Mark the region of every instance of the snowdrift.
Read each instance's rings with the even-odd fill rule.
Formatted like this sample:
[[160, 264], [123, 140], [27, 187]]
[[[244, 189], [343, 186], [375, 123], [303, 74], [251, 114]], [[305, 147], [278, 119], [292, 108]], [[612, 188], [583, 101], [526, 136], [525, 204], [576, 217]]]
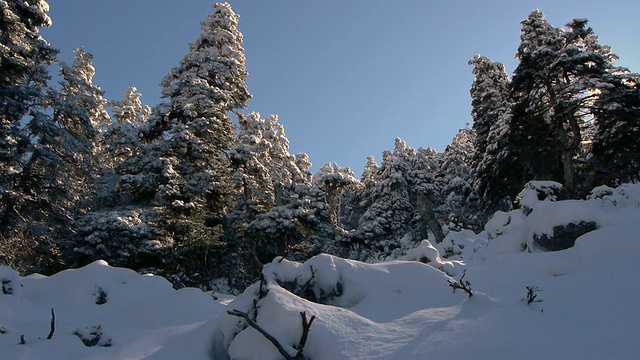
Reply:
[[[213, 300], [211, 296], [197, 289], [183, 289], [176, 291], [168, 281], [161, 277], [140, 275], [131, 270], [111, 267], [101, 260], [80, 269], [63, 271], [51, 277], [33, 276], [19, 278], [14, 271], [6, 267], [0, 267], [0, 276], [4, 290], [0, 297], [0, 359], [168, 359], [175, 358], [184, 353], [195, 358], [208, 358], [210, 326], [207, 322], [219, 314], [225, 306]], [[52, 338], [47, 341], [51, 320], [51, 308], [55, 314], [55, 330]]]
[[[263, 278], [230, 302], [195, 289], [175, 290], [161, 277], [146, 276], [98, 262], [81, 269], [65, 271], [51, 277], [33, 276], [22, 278], [9, 268], [0, 268], [3, 290], [0, 296], [0, 358], [15, 359], [283, 359], [273, 343], [241, 317], [228, 313], [236, 310], [247, 315], [266, 333], [273, 337], [292, 358], [298, 352], [310, 359], [482, 359], [505, 358], [530, 359], [634, 359], [640, 350], [636, 337], [640, 316], [636, 300], [640, 294], [637, 265], [640, 246], [640, 185], [625, 185], [615, 189], [598, 187], [586, 201], [556, 201], [552, 193], [556, 184], [533, 183], [521, 195], [520, 210], [496, 214], [481, 234], [468, 232], [450, 233], [440, 245], [424, 241], [395, 261], [367, 264], [323, 254], [301, 263], [278, 258], [263, 268]], [[593, 229], [576, 237], [574, 246], [560, 251], [549, 251], [535, 243], [536, 237], [546, 233], [551, 241], [558, 226], [582, 222], [595, 223]], [[456, 282], [463, 274], [474, 292], [472, 297], [461, 291], [452, 292], [449, 282]], [[297, 348], [303, 333], [302, 311], [307, 321], [314, 316], [304, 348]], [[50, 340], [45, 339], [50, 330], [51, 309], [55, 310], [55, 333]], [[527, 302], [527, 287], [534, 290], [536, 298]]]

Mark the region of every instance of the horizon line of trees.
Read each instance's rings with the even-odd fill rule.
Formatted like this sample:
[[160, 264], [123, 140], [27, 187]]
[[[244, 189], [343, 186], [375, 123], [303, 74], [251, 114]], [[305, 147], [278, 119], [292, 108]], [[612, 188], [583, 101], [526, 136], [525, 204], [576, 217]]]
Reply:
[[[289, 154], [289, 142], [276, 114], [266, 118], [246, 110], [251, 95], [246, 85], [247, 72], [241, 34], [237, 28], [239, 18], [227, 3], [214, 3], [213, 12], [201, 24], [202, 32], [179, 63], [161, 82], [163, 100], [152, 108], [142, 104], [138, 91], [131, 87], [120, 100], [107, 100], [99, 86], [93, 84], [92, 56], [82, 48], [75, 51], [73, 64], [58, 63], [56, 50], [41, 37], [38, 29], [51, 25], [45, 0], [0, 1], [0, 262], [26, 273], [37, 272], [48, 274], [103, 258], [113, 265], [164, 275], [177, 286], [224, 287], [239, 290], [256, 280], [263, 264], [280, 255], [299, 261], [323, 252], [366, 261], [382, 259], [423, 239], [440, 242], [450, 230], [480, 230], [494, 211], [511, 209], [519, 191], [531, 180], [553, 180], [563, 184], [567, 197], [580, 198], [595, 186], [637, 180], [640, 173], [640, 94], [639, 75], [612, 64], [617, 59], [609, 47], [601, 45], [585, 19], [575, 19], [562, 29], [550, 25], [538, 10], [522, 21], [521, 42], [516, 54], [519, 64], [510, 78], [501, 64], [479, 55], [470, 60], [475, 79], [471, 87], [473, 127], [460, 130], [443, 153], [429, 148], [413, 149], [397, 138], [392, 151], [384, 151], [380, 165], [370, 156], [359, 180], [350, 169], [330, 163], [311, 175], [308, 154]], [[60, 83], [51, 86], [50, 66], [59, 64]]]

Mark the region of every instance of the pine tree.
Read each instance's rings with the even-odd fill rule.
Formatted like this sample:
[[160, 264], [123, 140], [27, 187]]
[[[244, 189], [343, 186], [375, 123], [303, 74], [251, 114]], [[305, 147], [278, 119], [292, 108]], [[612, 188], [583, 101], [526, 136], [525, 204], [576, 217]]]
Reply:
[[350, 211], [344, 221], [347, 229], [357, 229], [359, 220], [373, 203], [374, 199], [373, 195], [376, 188], [379, 175], [378, 174], [380, 168], [373, 156], [368, 156], [360, 180], [359, 185], [354, 191], [353, 197], [350, 200]]
[[310, 246], [306, 234], [310, 215], [303, 199], [307, 194], [311, 185], [311, 176], [308, 170], [311, 165], [306, 154], [293, 155], [289, 153], [289, 141], [285, 134], [284, 128], [274, 114], [263, 120], [257, 112], [246, 115], [239, 115], [239, 132], [237, 145], [230, 153], [233, 168], [232, 179], [235, 191], [234, 207], [227, 217], [233, 225], [234, 236], [226, 235], [227, 249], [223, 257], [220, 261], [223, 274], [233, 286], [246, 285], [257, 278], [263, 263], [269, 262], [276, 256], [286, 256], [293, 259], [304, 259]]
[[473, 192], [470, 198], [470, 204], [482, 219], [497, 210], [507, 210], [510, 206], [511, 200], [521, 189], [518, 166], [513, 160], [518, 149], [517, 144], [510, 144], [509, 132], [511, 127], [512, 109], [510, 94], [511, 82], [502, 64], [492, 61], [485, 56], [476, 55], [468, 64], [474, 66], [473, 72], [475, 78], [470, 91], [472, 102], [472, 112], [475, 150], [472, 161], [473, 175]]
[[378, 170], [379, 172], [379, 167], [374, 157], [369, 155], [367, 158], [367, 162], [364, 167], [362, 175], [360, 180], [364, 186], [368, 187], [372, 187], [376, 185], [376, 181]]
[[324, 195], [328, 213], [331, 223], [337, 228], [342, 228], [341, 220], [342, 216], [340, 211], [341, 207], [341, 201], [344, 193], [348, 188], [353, 186], [358, 182], [355, 178], [353, 172], [348, 168], [343, 168], [334, 163], [326, 163], [314, 176], [313, 183]]
[[110, 101], [111, 110], [113, 121], [100, 136], [100, 147], [103, 153], [100, 162], [109, 168], [115, 168], [131, 157], [140, 145], [140, 137], [148, 123], [148, 118], [151, 112], [151, 107], [142, 104], [141, 95], [135, 87], [130, 87], [123, 96], [122, 100], [116, 101]]
[[553, 102], [557, 101], [556, 90], [561, 79], [556, 79], [558, 73], [552, 70], [552, 66], [558, 58], [564, 45], [563, 32], [549, 24], [542, 13], [536, 10], [531, 13], [528, 18], [522, 21], [521, 40], [516, 56], [520, 62], [514, 73], [512, 84], [513, 91], [512, 96], [514, 102], [510, 130], [510, 144], [517, 145], [516, 156], [516, 163], [522, 166], [521, 175], [515, 178], [519, 183], [516, 187], [521, 187], [530, 180], [563, 180], [561, 153], [563, 149], [558, 148], [558, 134], [554, 133], [561, 130], [556, 126], [563, 120], [557, 119], [553, 107]]
[[[411, 148], [400, 138], [396, 138], [393, 152], [385, 150], [382, 155], [382, 162], [377, 173], [376, 184], [372, 196], [371, 206], [367, 209], [359, 220], [357, 232], [350, 237], [351, 243], [346, 245], [364, 248], [361, 255], [362, 260], [372, 257], [384, 257], [400, 245], [400, 239], [406, 235], [409, 230], [408, 226], [414, 216], [415, 200], [412, 204], [416, 192], [412, 187], [410, 182], [417, 183], [424, 173], [420, 172], [412, 172], [412, 164], [416, 156], [415, 150]], [[427, 192], [427, 186], [422, 186], [422, 190]]]
[[50, 77], [48, 66], [54, 63], [58, 51], [47, 43], [39, 33], [39, 28], [51, 26], [51, 21], [47, 14], [48, 4], [41, 0], [28, 0], [24, 1], [8, 0], [0, 2], [0, 159], [0, 239], [4, 244], [16, 241], [29, 242], [28, 235], [24, 235], [24, 228], [27, 221], [27, 209], [22, 208], [23, 203], [30, 200], [22, 183], [24, 176], [24, 164], [29, 158], [31, 151], [31, 141], [21, 123], [25, 117], [34, 118], [42, 116], [44, 99], [48, 91], [48, 81]]
[[410, 164], [411, 169], [408, 178], [411, 191], [410, 196], [411, 203], [414, 207], [414, 213], [411, 221], [412, 233], [412, 239], [414, 242], [433, 237], [434, 242], [441, 242], [444, 238], [443, 226], [446, 225], [446, 215], [442, 210], [443, 200], [443, 190], [447, 184], [443, 180], [443, 154], [431, 148], [419, 148], [416, 153], [411, 159]]
[[75, 219], [91, 208], [95, 192], [94, 186], [99, 170], [95, 145], [98, 133], [111, 121], [104, 107], [106, 103], [101, 89], [92, 82], [95, 71], [91, 61], [92, 55], [79, 48], [74, 53], [73, 65], [61, 64], [60, 74], [61, 78], [59, 90], [51, 90], [47, 98], [52, 113], [42, 112], [28, 121], [26, 126], [32, 139], [32, 153], [25, 163], [21, 183], [30, 201], [23, 204], [29, 211], [29, 233], [48, 247], [51, 257], [56, 258], [55, 249], [59, 248], [65, 252], [65, 259], [75, 245]]
[[640, 180], [640, 75], [619, 68], [610, 74], [609, 79], [610, 86], [602, 88], [602, 92], [595, 104], [595, 123], [596, 127], [594, 143], [592, 152], [596, 163], [595, 185], [607, 184], [612, 185], [623, 182]]
[[515, 105], [513, 113], [512, 132], [519, 143], [536, 146], [522, 147], [520, 160], [527, 163], [528, 179], [547, 179], [561, 181], [570, 193], [580, 193], [585, 186], [578, 181], [578, 175], [584, 171], [582, 162], [586, 157], [585, 130], [589, 128], [594, 114], [593, 104], [599, 93], [598, 88], [607, 87], [605, 78], [615, 57], [607, 46], [600, 45], [591, 28], [586, 27], [587, 19], [577, 19], [568, 24], [569, 31], [554, 27], [547, 22], [542, 12], [534, 11], [523, 22], [521, 41], [516, 57], [520, 62], [514, 73], [513, 84]]
[[444, 224], [447, 230], [453, 230], [457, 231], [472, 228], [477, 230], [479, 227], [476, 220], [472, 214], [467, 200], [471, 194], [472, 190], [472, 160], [475, 154], [474, 141], [474, 131], [468, 128], [460, 130], [446, 148], [443, 154], [443, 159], [439, 169], [442, 176], [442, 184], [441, 196], [443, 203], [439, 210], [444, 214], [446, 224]]
[[[212, 275], [210, 271], [212, 263], [224, 246], [222, 235], [230, 229], [223, 229], [225, 215], [229, 208], [231, 197], [230, 161], [227, 156], [235, 141], [235, 128], [229, 114], [244, 107], [251, 96], [245, 84], [247, 74], [242, 44], [242, 35], [237, 28], [239, 18], [227, 3], [216, 3], [212, 14], [201, 23], [202, 33], [190, 47], [190, 51], [161, 83], [164, 102], [155, 107], [149, 118], [149, 125], [142, 134], [140, 145], [131, 156], [118, 167], [119, 180], [117, 186], [129, 203], [128, 210], [135, 222], [148, 222], [149, 231], [142, 233], [133, 230], [139, 248], [132, 249], [130, 259], [138, 269], [142, 264], [168, 276], [178, 283], [206, 285]], [[113, 244], [115, 250], [125, 248], [119, 244]]]

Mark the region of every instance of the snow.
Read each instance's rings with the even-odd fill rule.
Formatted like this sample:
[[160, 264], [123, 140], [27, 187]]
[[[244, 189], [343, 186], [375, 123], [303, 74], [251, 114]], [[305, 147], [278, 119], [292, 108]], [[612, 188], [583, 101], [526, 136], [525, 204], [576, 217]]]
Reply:
[[[634, 359], [640, 350], [636, 337], [640, 316], [637, 303], [640, 287], [637, 277], [637, 256], [640, 252], [640, 185], [623, 185], [617, 188], [599, 187], [584, 201], [528, 198], [525, 208], [495, 215], [482, 233], [451, 232], [440, 245], [424, 240], [398, 260], [369, 264], [322, 254], [302, 263], [277, 258], [263, 268], [264, 278], [234, 298], [190, 288], [174, 290], [168, 281], [158, 276], [143, 275], [99, 261], [80, 269], [68, 270], [49, 277], [37, 275], [22, 277], [8, 267], [0, 267], [3, 291], [0, 295], [0, 355], [9, 359], [282, 359], [275, 346], [240, 317], [226, 313], [234, 309], [248, 314], [293, 357], [303, 329], [301, 311], [308, 319], [315, 315], [303, 353], [310, 359], [490, 359], [497, 358], [538, 359]], [[595, 221], [598, 228], [579, 237], [572, 248], [553, 252], [523, 246], [532, 234], [552, 230], [554, 225], [583, 220]], [[453, 292], [447, 280], [456, 281], [464, 274], [474, 292], [471, 298], [461, 291]], [[537, 287], [538, 302], [526, 303], [526, 286]], [[51, 308], [55, 310], [55, 332], [51, 340], [45, 339], [50, 330]], [[88, 348], [75, 333], [96, 343]]]

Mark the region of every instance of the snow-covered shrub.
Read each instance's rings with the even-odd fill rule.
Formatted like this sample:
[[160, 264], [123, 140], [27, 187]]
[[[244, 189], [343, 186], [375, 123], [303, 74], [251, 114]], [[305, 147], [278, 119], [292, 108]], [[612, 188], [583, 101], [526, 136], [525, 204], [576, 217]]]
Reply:
[[274, 282], [283, 288], [294, 294], [312, 302], [324, 304], [341, 304], [344, 287], [341, 274], [335, 266], [325, 266], [332, 258], [328, 256], [320, 255], [303, 264], [293, 262], [280, 258], [265, 266], [263, 270], [264, 279], [268, 282]]
[[0, 266], [0, 279], [2, 294], [7, 295], [15, 295], [19, 293], [21, 285], [19, 274], [11, 268], [7, 266]]
[[485, 225], [485, 232], [487, 233], [488, 239], [495, 239], [502, 235], [513, 231], [522, 226], [526, 218], [523, 212], [519, 210], [514, 210], [509, 212], [505, 212], [499, 211], [494, 214]]
[[108, 294], [102, 287], [98, 286], [96, 286], [96, 290], [92, 293], [95, 297], [95, 304], [100, 305], [106, 304], [108, 300]]
[[[446, 273], [451, 276], [456, 274], [455, 265], [456, 265], [454, 261], [447, 260], [443, 260], [440, 251], [426, 239], [421, 241], [419, 245], [416, 247], [407, 251], [406, 255], [399, 258], [400, 260], [417, 261], [427, 264]], [[453, 232], [449, 233], [453, 235]]]
[[606, 186], [600, 186], [593, 189], [587, 198], [589, 200], [599, 199], [608, 204], [608, 205], [619, 206], [640, 206], [640, 184], [623, 184], [615, 188], [613, 188]]
[[79, 328], [72, 333], [75, 335], [82, 341], [84, 345], [88, 347], [99, 346], [104, 347], [108, 347], [112, 346], [112, 339], [105, 335], [100, 324], [99, 326], [86, 327], [81, 329]]
[[563, 187], [560, 183], [553, 181], [530, 181], [525, 185], [523, 190], [516, 196], [516, 204], [527, 213], [537, 202], [546, 200], [551, 201], [556, 201], [562, 199]]
[[464, 230], [460, 231], [455, 231], [449, 232], [443, 241], [436, 245], [444, 258], [450, 258], [454, 257], [469, 258], [481, 248], [485, 246], [487, 242], [486, 238], [482, 235], [476, 235], [472, 230]]

